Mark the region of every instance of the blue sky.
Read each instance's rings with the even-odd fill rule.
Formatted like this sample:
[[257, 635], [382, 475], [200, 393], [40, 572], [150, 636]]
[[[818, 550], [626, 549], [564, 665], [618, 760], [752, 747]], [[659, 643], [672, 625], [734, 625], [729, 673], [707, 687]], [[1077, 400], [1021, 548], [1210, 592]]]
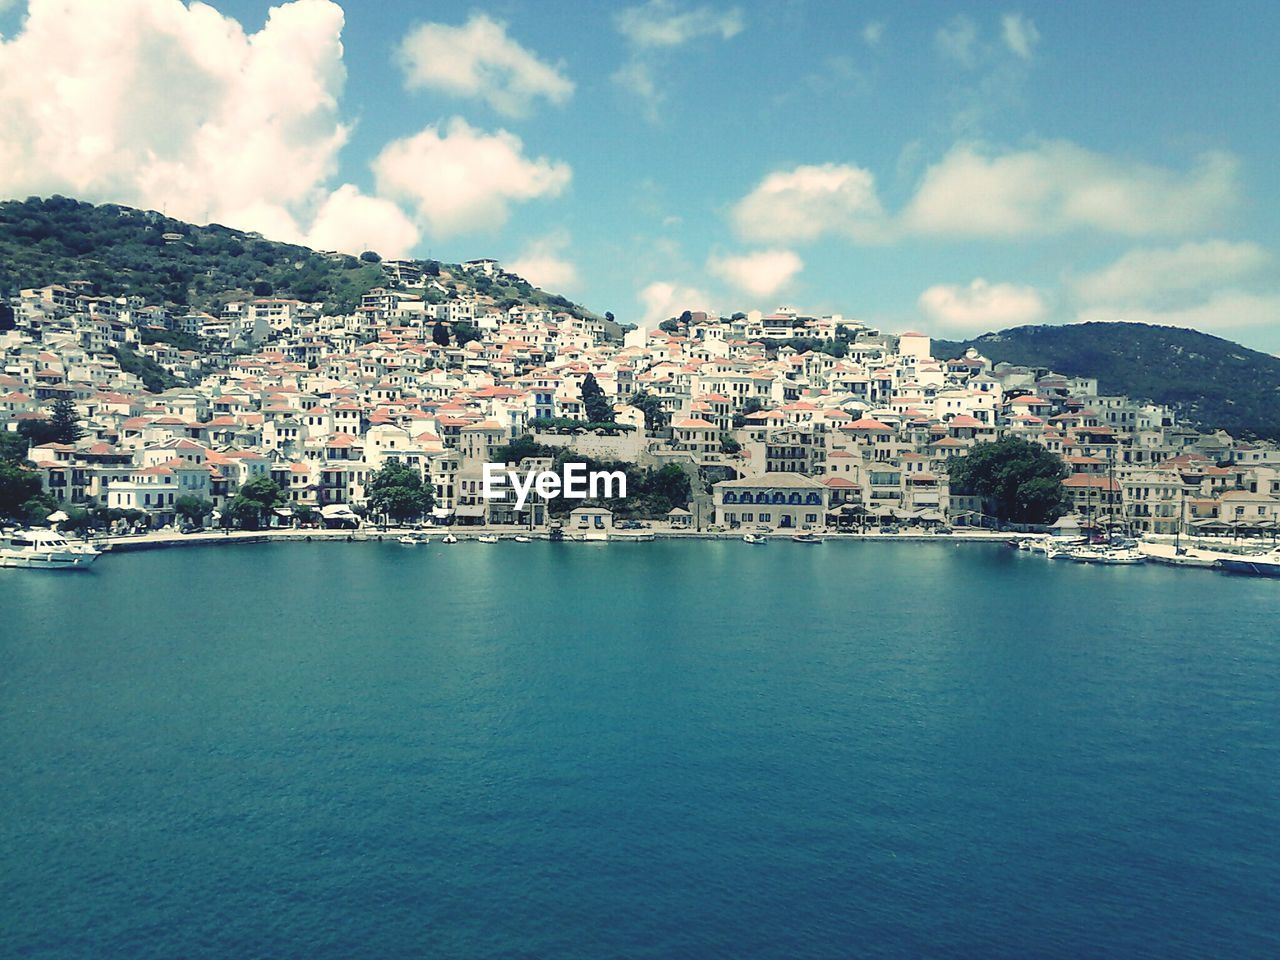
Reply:
[[1131, 319], [1191, 325], [1272, 352], [1280, 350], [1278, 73], [1273, 47], [1280, 18], [1276, 4], [1129, 3], [1013, 4], [776, 2], [599, 4], [511, 1], [465, 7], [411, 0], [269, 4], [235, 0], [188, 6], [177, 0], [30, 0], [0, 13], [0, 194], [61, 193], [158, 207], [195, 220], [215, 219], [319, 245], [458, 259], [490, 255], [622, 322], [655, 321], [686, 307], [728, 311], [783, 304], [857, 317], [885, 327], [964, 335], [1024, 322]]

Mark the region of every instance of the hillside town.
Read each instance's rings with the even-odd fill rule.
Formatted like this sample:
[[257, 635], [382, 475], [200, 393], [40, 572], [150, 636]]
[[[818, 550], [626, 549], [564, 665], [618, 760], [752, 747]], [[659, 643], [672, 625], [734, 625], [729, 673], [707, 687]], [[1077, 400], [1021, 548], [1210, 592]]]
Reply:
[[[982, 499], [950, 487], [947, 465], [979, 443], [1014, 437], [1040, 444], [1065, 462], [1071, 510], [1059, 525], [1122, 527], [1133, 534], [1262, 533], [1280, 525], [1280, 451], [1272, 444], [1190, 429], [1165, 407], [1099, 392], [1097, 380], [966, 356], [934, 357], [929, 335], [888, 333], [841, 315], [809, 316], [789, 307], [717, 317], [691, 312], [648, 330], [523, 304], [501, 308], [447, 288], [413, 261], [386, 261], [384, 285], [369, 290], [351, 315], [326, 315], [320, 305], [272, 296], [228, 301], [218, 314], [179, 312], [134, 298], [97, 297], [83, 281], [23, 290], [9, 301], [13, 314], [0, 332], [0, 431], [20, 432], [24, 422], [48, 420], [55, 403], [72, 402], [82, 437], [30, 445], [25, 458], [53, 502], [112, 510], [152, 529], [178, 524], [176, 505], [185, 496], [206, 504], [214, 523], [244, 484], [269, 476], [284, 493], [272, 522], [287, 526], [313, 516], [331, 524], [356, 523], [367, 513], [367, 481], [390, 462], [408, 466], [434, 494], [429, 520], [460, 525], [546, 527], [551, 516], [536, 497], [524, 510], [480, 495], [483, 466], [516, 438], [644, 467], [677, 466], [690, 476], [691, 498], [656, 520], [692, 530], [842, 530], [982, 527], [995, 523]], [[182, 384], [154, 393], [119, 361], [127, 350]], [[583, 384], [597, 383], [612, 410], [608, 423], [589, 428]], [[475, 276], [501, 274], [501, 264], [484, 258], [457, 268]]]

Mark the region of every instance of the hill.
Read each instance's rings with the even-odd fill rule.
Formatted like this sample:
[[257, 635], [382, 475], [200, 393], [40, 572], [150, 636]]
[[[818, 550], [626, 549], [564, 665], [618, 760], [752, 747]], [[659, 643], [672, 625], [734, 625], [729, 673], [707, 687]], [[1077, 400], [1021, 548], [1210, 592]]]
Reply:
[[[102, 296], [142, 296], [147, 302], [210, 311], [230, 299], [272, 295], [323, 303], [326, 314], [352, 312], [365, 291], [388, 282], [373, 254], [358, 257], [321, 253], [302, 246], [267, 240], [258, 234], [217, 224], [197, 226], [156, 213], [113, 204], [94, 204], [56, 196], [0, 203], [0, 294], [8, 295], [19, 289], [88, 279]], [[427, 299], [443, 300], [461, 294], [474, 296], [479, 303], [505, 306], [524, 304], [565, 311], [581, 317], [595, 316], [585, 308], [506, 274], [491, 278], [465, 271], [457, 264], [417, 260], [424, 271], [439, 279], [448, 292], [427, 291]]]
[[1280, 438], [1280, 359], [1218, 337], [1186, 329], [1125, 322], [1094, 322], [1056, 326], [1022, 326], [963, 341], [933, 340], [933, 356], [946, 359], [960, 356], [971, 346], [993, 361], [1045, 367], [1066, 375], [1098, 377], [1101, 393], [1120, 394], [1168, 405], [1185, 421], [1203, 429], [1223, 429], [1235, 436]]

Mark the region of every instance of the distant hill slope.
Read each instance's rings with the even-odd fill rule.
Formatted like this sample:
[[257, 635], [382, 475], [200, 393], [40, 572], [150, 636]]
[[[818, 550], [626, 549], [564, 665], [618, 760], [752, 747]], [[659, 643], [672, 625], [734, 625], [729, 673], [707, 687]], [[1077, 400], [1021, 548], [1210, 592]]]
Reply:
[[[254, 233], [215, 224], [196, 226], [155, 213], [112, 204], [98, 205], [57, 196], [0, 203], [0, 293], [80, 279], [93, 281], [104, 296], [140, 295], [150, 303], [167, 303], [205, 311], [220, 306], [219, 300], [268, 294], [324, 304], [327, 313], [345, 313], [355, 309], [363, 292], [386, 283], [381, 267], [352, 257], [329, 257], [305, 247], [267, 240]], [[474, 275], [453, 264], [419, 261], [423, 266], [438, 269], [444, 286], [475, 296], [481, 303], [542, 306], [584, 317], [595, 316], [585, 308], [526, 283]], [[447, 295], [434, 292], [427, 299], [445, 299]]]
[[1098, 377], [1102, 393], [1119, 394], [1170, 405], [1182, 419], [1203, 429], [1223, 429], [1235, 436], [1280, 438], [1280, 358], [1246, 348], [1228, 340], [1187, 329], [1123, 322], [1097, 322], [1056, 326], [1026, 326], [1013, 328], [963, 341], [933, 340], [933, 356], [945, 359], [961, 356], [970, 345], [993, 361], [1047, 367], [1066, 375]]

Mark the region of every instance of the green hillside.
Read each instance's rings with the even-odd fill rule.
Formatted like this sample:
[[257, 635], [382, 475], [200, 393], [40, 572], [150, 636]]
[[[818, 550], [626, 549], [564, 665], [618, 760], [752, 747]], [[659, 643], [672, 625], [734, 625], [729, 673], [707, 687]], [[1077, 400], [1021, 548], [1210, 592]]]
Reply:
[[[271, 295], [324, 303], [326, 313], [344, 313], [355, 309], [363, 292], [386, 283], [379, 263], [350, 256], [329, 257], [305, 247], [263, 239], [256, 234], [216, 224], [197, 226], [155, 213], [112, 204], [98, 205], [57, 196], [0, 202], [0, 293], [74, 280], [89, 280], [103, 296], [141, 295], [146, 301], [209, 311], [227, 299]], [[503, 306], [524, 304], [547, 307], [585, 317], [595, 316], [585, 308], [524, 282], [470, 275], [455, 264], [418, 261], [449, 290], [476, 296], [479, 302]], [[441, 300], [451, 295], [432, 291], [427, 298]]]
[[970, 345], [995, 362], [1048, 367], [1061, 374], [1098, 377], [1101, 393], [1120, 394], [1173, 406], [1183, 420], [1204, 429], [1224, 429], [1236, 436], [1280, 438], [1280, 359], [1221, 338], [1186, 329], [1135, 323], [1096, 322], [1055, 326], [1022, 326], [964, 341], [934, 340], [933, 356], [945, 359], [959, 357]]

